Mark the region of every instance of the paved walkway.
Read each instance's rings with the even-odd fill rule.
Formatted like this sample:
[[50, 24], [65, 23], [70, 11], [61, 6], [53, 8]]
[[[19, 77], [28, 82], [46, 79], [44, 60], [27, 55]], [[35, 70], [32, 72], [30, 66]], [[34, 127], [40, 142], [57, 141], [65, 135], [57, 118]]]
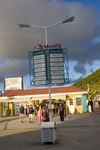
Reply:
[[[34, 130], [39, 130], [41, 129], [39, 124], [38, 117], [36, 116], [33, 117], [33, 122], [31, 123], [29, 123], [27, 118], [25, 115], [24, 119], [24, 123], [23, 124], [18, 116], [15, 117], [8, 117], [0, 118], [0, 134], [3, 136], [8, 134], [11, 133], [25, 132], [33, 130], [36, 131]], [[77, 123], [77, 121], [73, 124], [75, 125], [71, 125], [70, 122], [74, 120], [81, 119], [83, 118], [83, 120], [86, 116], [89, 117], [89, 115], [98, 114], [100, 114], [99, 108], [97, 107], [95, 107], [94, 110], [95, 111], [90, 113], [76, 114], [72, 114], [66, 115], [68, 116], [64, 118], [64, 120], [65, 124], [67, 121], [67, 129], [69, 129], [71, 127], [75, 127]], [[64, 123], [60, 121], [60, 117], [57, 115], [55, 115], [53, 119], [54, 123], [55, 121], [57, 125], [57, 128], [64, 128], [66, 127], [66, 123], [65, 126]], [[81, 127], [83, 127], [81, 126], [87, 127], [87, 122], [85, 121], [84, 123], [82, 119], [80, 123]], [[91, 124], [91, 121], [90, 123], [88, 119], [89, 124]]]
[[59, 116], [55, 116], [53, 119], [53, 121], [55, 121], [57, 125], [57, 129], [56, 134], [57, 138], [54, 145], [47, 143], [43, 145], [42, 146], [41, 139], [41, 130], [40, 126], [38, 122], [38, 118], [34, 116], [33, 123], [30, 123], [28, 122], [26, 116], [24, 119], [24, 123], [21, 123], [20, 118], [18, 117], [11, 117], [1, 118], [0, 121], [0, 149], [5, 150], [13, 150], [11, 149], [18, 150], [34, 150], [32, 149], [39, 150], [49, 149], [52, 150], [61, 150], [65, 149], [72, 150], [91, 150], [96, 150], [100, 149], [100, 113], [97, 107], [94, 111], [93, 113], [80, 114], [72, 115], [67, 115], [64, 122], [60, 122], [60, 120]]
[[[93, 109], [93, 112], [88, 113], [90, 112], [88, 112], [79, 114], [67, 114], [67, 116], [79, 115], [86, 114], [100, 114], [100, 111], [99, 106], [95, 106]], [[5, 121], [11, 119], [20, 118], [17, 116], [12, 116], [14, 117], [8, 116], [10, 117], [4, 117], [0, 118], [0, 122]], [[37, 116], [34, 116], [34, 120], [37, 120], [38, 119]], [[59, 116], [58, 114], [55, 114], [54, 117]], [[26, 123], [26, 120], [25, 121]]]

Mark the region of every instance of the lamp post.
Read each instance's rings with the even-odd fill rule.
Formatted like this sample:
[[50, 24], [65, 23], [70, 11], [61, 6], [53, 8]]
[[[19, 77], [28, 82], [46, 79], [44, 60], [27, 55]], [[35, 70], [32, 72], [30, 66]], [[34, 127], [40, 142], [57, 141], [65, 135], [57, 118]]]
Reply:
[[[69, 17], [68, 17], [64, 19], [64, 20], [51, 25], [46, 27], [34, 25], [31, 25], [24, 22], [25, 23], [18, 23], [18, 26], [21, 28], [27, 27], [26, 28], [32, 27], [41, 28], [45, 29], [45, 34], [46, 46], [48, 44], [47, 37], [47, 29], [53, 27], [53, 26], [63, 23], [61, 24], [74, 21], [75, 17], [73, 16]], [[52, 121], [52, 117], [51, 106], [51, 95], [50, 88], [50, 84], [48, 84], [49, 95], [49, 99], [50, 111], [50, 123]]]

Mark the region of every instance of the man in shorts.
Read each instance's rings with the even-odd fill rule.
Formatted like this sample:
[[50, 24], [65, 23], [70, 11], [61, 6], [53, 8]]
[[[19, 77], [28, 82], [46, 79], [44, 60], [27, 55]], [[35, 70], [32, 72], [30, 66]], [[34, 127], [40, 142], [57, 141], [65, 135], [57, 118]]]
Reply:
[[23, 122], [24, 112], [24, 108], [21, 104], [20, 111], [20, 117], [22, 124]]
[[33, 114], [34, 111], [32, 105], [30, 105], [29, 110], [29, 122], [31, 122], [32, 124]]

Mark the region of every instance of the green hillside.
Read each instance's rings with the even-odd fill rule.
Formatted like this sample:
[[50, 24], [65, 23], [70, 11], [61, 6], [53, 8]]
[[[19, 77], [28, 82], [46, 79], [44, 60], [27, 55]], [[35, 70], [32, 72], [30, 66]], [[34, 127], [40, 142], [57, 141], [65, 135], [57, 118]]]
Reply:
[[93, 73], [85, 78], [81, 80], [74, 84], [72, 85], [74, 86], [88, 91], [87, 83], [88, 85], [89, 83], [89, 89], [90, 93], [89, 91], [90, 95], [90, 97], [92, 100], [94, 96], [99, 95], [100, 95], [100, 69], [99, 69]]

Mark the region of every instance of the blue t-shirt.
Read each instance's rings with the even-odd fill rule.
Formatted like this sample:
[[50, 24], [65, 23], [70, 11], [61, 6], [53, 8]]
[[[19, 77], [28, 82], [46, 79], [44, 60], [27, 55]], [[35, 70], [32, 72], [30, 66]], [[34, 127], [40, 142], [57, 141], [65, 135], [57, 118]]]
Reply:
[[24, 107], [22, 107], [24, 106], [20, 107], [20, 113], [24, 113]]

